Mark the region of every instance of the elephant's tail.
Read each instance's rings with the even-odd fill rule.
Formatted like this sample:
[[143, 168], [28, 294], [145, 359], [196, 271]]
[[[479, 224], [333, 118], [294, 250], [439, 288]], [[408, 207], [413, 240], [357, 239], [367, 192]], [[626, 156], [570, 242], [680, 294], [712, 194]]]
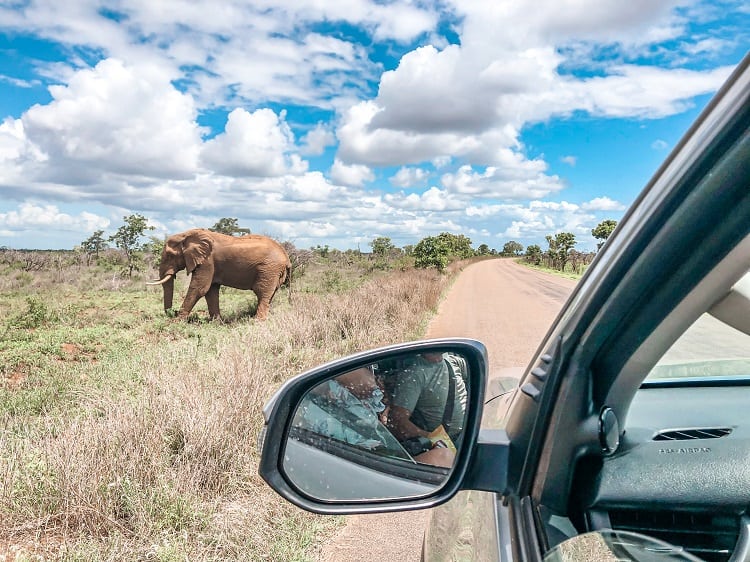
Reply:
[[288, 290], [288, 299], [291, 304], [292, 300], [292, 266], [291, 262], [288, 262], [285, 271], [285, 279], [283, 279], [281, 285], [286, 285]]

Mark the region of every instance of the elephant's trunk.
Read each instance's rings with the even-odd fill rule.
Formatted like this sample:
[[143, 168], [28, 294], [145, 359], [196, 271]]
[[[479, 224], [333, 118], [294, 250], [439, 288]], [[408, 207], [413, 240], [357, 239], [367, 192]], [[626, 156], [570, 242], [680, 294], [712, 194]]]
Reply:
[[170, 275], [168, 279], [162, 283], [163, 293], [164, 310], [166, 311], [172, 308], [173, 301], [174, 283], [174, 275]]

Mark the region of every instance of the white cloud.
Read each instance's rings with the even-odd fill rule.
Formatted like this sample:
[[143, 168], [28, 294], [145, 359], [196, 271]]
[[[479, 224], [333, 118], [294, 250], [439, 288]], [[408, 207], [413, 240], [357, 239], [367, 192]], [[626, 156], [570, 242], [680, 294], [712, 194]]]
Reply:
[[724, 40], [716, 38], [706, 38], [693, 42], [695, 43], [683, 43], [682, 47], [685, 52], [690, 55], [715, 54], [733, 46], [733, 42], [728, 40]]
[[451, 163], [452, 159], [449, 155], [440, 156], [436, 157], [431, 160], [432, 165], [438, 170], [447, 167]]
[[432, 187], [421, 193], [411, 193], [407, 195], [401, 194], [388, 194], [383, 198], [387, 203], [401, 209], [410, 210], [415, 212], [432, 211], [459, 211], [464, 215], [465, 203], [463, 199], [445, 190], [442, 190], [436, 187]]
[[261, 0], [217, 4], [209, 0], [119, 3], [111, 9], [120, 14], [127, 25], [119, 25], [104, 15], [97, 4], [88, 2], [62, 6], [48, 0], [40, 0], [17, 9], [3, 11], [4, 27], [30, 32], [67, 45], [85, 45], [108, 56], [131, 61], [158, 58], [162, 65], [182, 70], [190, 92], [201, 105], [248, 101], [252, 103], [281, 99], [321, 106], [332, 106], [331, 98], [353, 98], [368, 88], [367, 82], [377, 67], [369, 61], [365, 47], [353, 41], [311, 31], [318, 22], [342, 22], [361, 27], [378, 41], [408, 42], [434, 31], [438, 22], [436, 8], [418, 5], [408, 0], [397, 0], [384, 5], [377, 1], [331, 2], [304, 0], [283, 3]]
[[300, 174], [307, 170], [307, 165], [295, 154], [288, 154], [294, 147], [294, 137], [286, 122], [270, 109], [260, 109], [251, 114], [243, 109], [235, 109], [228, 116], [225, 132], [206, 142], [203, 148], [202, 157], [203, 163], [218, 173], [231, 176], [278, 176], [286, 174]]
[[19, 205], [18, 209], [0, 213], [0, 228], [4, 228], [11, 232], [13, 231], [46, 229], [53, 225], [56, 229], [89, 232], [101, 229], [106, 229], [110, 223], [109, 219], [84, 211], [75, 216], [61, 212], [56, 205], [40, 205], [26, 202]]
[[[623, 52], [681, 36], [685, 24], [670, 12], [680, 1], [657, 3], [646, 0], [624, 3], [613, 0], [555, 2], [543, 0], [531, 9], [527, 3], [475, 3], [455, 2], [454, 9], [460, 19], [461, 45], [449, 45], [440, 50], [433, 46], [420, 47], [402, 56], [397, 68], [382, 74], [377, 97], [354, 106], [344, 114], [337, 134], [340, 141], [339, 158], [346, 162], [374, 165], [406, 165], [450, 156], [475, 165], [496, 165], [499, 152], [519, 148], [519, 132], [525, 124], [584, 111], [596, 116], [658, 118], [678, 113], [691, 106], [693, 97], [715, 91], [730, 72], [729, 66], [702, 71], [673, 68], [650, 68], [602, 58], [596, 63], [600, 75], [584, 78], [561, 73], [567, 55], [586, 45], [610, 46]], [[503, 22], [503, 33], [497, 33], [498, 20]], [[589, 68], [593, 57], [586, 57]]]
[[358, 164], [348, 165], [336, 159], [331, 167], [330, 174], [332, 180], [341, 184], [349, 186], [361, 186], [366, 182], [372, 181], [374, 177], [372, 170], [367, 166]]
[[608, 197], [598, 197], [600, 198], [595, 198], [588, 202], [582, 204], [581, 208], [588, 211], [621, 211], [625, 210], [626, 206], [619, 202], [611, 199]]
[[50, 86], [50, 92], [54, 99], [48, 105], [34, 105], [21, 117], [26, 138], [47, 158], [46, 169], [64, 177], [68, 170], [75, 174], [85, 167], [90, 175], [94, 171], [158, 176], [187, 176], [195, 171], [200, 140], [199, 129], [195, 122], [196, 110], [190, 97], [175, 90], [163, 68], [147, 64], [136, 67], [128, 66], [119, 60], [107, 59], [97, 64], [94, 68], [81, 70], [74, 74], [67, 85]]
[[429, 177], [429, 172], [422, 168], [410, 167], [401, 167], [390, 179], [390, 183], [395, 186], [403, 188], [409, 188], [422, 183]]
[[564, 163], [569, 165], [574, 168], [577, 162], [577, 158], [576, 156], [568, 155], [569, 156], [564, 156], [559, 160]]
[[561, 232], [571, 232], [576, 235], [577, 244], [576, 248], [582, 251], [592, 250], [597, 246], [590, 232], [600, 220], [592, 212], [597, 211], [622, 211], [624, 206], [605, 197], [596, 199], [581, 205], [564, 201], [557, 202], [547, 201], [532, 201], [525, 204], [520, 203], [504, 204], [480, 204], [467, 207], [466, 212], [480, 230], [482, 225], [488, 225], [499, 241], [514, 239], [525, 244], [535, 243], [542, 244], [545, 236]]
[[547, 166], [542, 160], [527, 160], [521, 154], [506, 150], [497, 167], [493, 166], [488, 167], [482, 172], [475, 172], [470, 165], [464, 165], [454, 174], [444, 174], [441, 179], [442, 183], [448, 191], [457, 193], [485, 198], [508, 199], [529, 199], [542, 198], [562, 189], [563, 185], [558, 177], [545, 174]]
[[656, 150], [666, 150], [669, 146], [667, 142], [661, 139], [656, 139], [651, 145], [652, 148]]
[[664, 69], [630, 65], [622, 65], [611, 69], [611, 75], [602, 78], [597, 77], [578, 84], [565, 84], [573, 92], [579, 94], [582, 102], [578, 108], [572, 107], [568, 109], [585, 109], [595, 115], [603, 115], [611, 117], [627, 117], [658, 118], [678, 113], [691, 106], [693, 97], [715, 91], [726, 79], [732, 71], [732, 67], [721, 67], [707, 71], [696, 71], [681, 69]]
[[373, 117], [370, 126], [385, 129], [426, 133], [457, 132], [482, 132], [495, 121], [494, 96], [492, 90], [485, 88], [477, 88], [478, 70], [475, 64], [469, 64], [462, 56], [462, 48], [457, 45], [450, 45], [440, 52], [432, 46], [421, 47], [403, 56], [396, 70], [383, 73], [381, 77], [377, 103], [380, 109]]
[[334, 145], [336, 141], [334, 133], [329, 127], [324, 124], [319, 122], [316, 126], [300, 139], [300, 153], [303, 155], [319, 155], [323, 153], [327, 147]]
[[340, 142], [338, 155], [341, 160], [350, 163], [360, 163], [385, 166], [394, 165], [401, 165], [431, 161], [443, 162], [453, 156], [463, 158], [478, 164], [490, 165], [497, 162], [499, 155], [505, 148], [517, 145], [517, 131], [509, 126], [474, 134], [470, 134], [463, 131], [433, 133], [429, 132], [407, 131], [372, 127], [372, 120], [381, 111], [374, 102], [369, 101], [353, 105], [345, 114], [336, 135]]

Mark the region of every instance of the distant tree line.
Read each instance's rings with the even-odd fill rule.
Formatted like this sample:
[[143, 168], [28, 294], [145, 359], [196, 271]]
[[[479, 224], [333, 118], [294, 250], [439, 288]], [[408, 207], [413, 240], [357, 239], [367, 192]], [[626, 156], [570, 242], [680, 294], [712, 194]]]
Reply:
[[[529, 263], [563, 271], [567, 269], [579, 273], [593, 258], [594, 252], [579, 252], [575, 248], [577, 242], [574, 233], [562, 232], [546, 236], [547, 247], [544, 251], [537, 243], [525, 247], [514, 239], [505, 243], [500, 252], [484, 243], [473, 249], [471, 240], [466, 235], [443, 232], [437, 235], [423, 238], [415, 245], [408, 245], [398, 248], [388, 236], [378, 236], [369, 243], [372, 251], [368, 256], [374, 268], [386, 269], [411, 267], [445, 269], [450, 262], [477, 256], [521, 257]], [[124, 224], [112, 235], [105, 239], [103, 230], [98, 230], [76, 247], [76, 251], [85, 255], [88, 265], [97, 260], [113, 245], [118, 250], [123, 262], [123, 275], [131, 277], [135, 271], [142, 271], [146, 264], [145, 257], [149, 255], [154, 262], [162, 252], [164, 241], [156, 236], [147, 237], [146, 232], [154, 229], [145, 217], [139, 214], [123, 216]], [[314, 257], [341, 260], [348, 262], [363, 254], [358, 250], [348, 250], [343, 252], [319, 245], [306, 250], [296, 248], [292, 242], [283, 242], [297, 273], [303, 273], [306, 266]], [[208, 230], [231, 235], [245, 235], [251, 232], [249, 228], [240, 227], [237, 218], [222, 218]], [[617, 221], [609, 219], [598, 224], [591, 232], [593, 237], [598, 240], [597, 250], [601, 248], [617, 225]]]

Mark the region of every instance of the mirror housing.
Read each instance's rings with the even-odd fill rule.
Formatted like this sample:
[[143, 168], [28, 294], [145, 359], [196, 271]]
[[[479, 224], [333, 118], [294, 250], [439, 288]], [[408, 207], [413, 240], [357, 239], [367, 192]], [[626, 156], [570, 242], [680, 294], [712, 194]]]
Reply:
[[[374, 513], [429, 508], [447, 501], [463, 488], [465, 482], [476, 481], [477, 468], [470, 468], [475, 454], [483, 405], [488, 365], [486, 348], [480, 341], [461, 338], [446, 338], [398, 344], [360, 353], [322, 365], [286, 381], [264, 407], [265, 425], [259, 438], [261, 453], [259, 475], [281, 496], [301, 508], [320, 514]], [[348, 494], [344, 496], [317, 497], [301, 486], [302, 478], [290, 477], [291, 471], [285, 470], [285, 463], [289, 464], [290, 455], [286, 451], [288, 444], [294, 441], [295, 446], [299, 450], [298, 440], [289, 438], [298, 412], [311, 393], [325, 383], [343, 375], [369, 366], [424, 353], [458, 354], [465, 358], [468, 368], [466, 411], [461, 439], [452, 467], [438, 486], [429, 487], [417, 493], [396, 485], [396, 477], [385, 473], [373, 475], [386, 481], [387, 497], [374, 499], [365, 495]], [[312, 458], [326, 452], [311, 448], [307, 463], [314, 468], [319, 461]], [[297, 449], [294, 458], [304, 458]], [[390, 489], [387, 485], [389, 477], [394, 484]], [[367, 469], [360, 468], [365, 479]]]

